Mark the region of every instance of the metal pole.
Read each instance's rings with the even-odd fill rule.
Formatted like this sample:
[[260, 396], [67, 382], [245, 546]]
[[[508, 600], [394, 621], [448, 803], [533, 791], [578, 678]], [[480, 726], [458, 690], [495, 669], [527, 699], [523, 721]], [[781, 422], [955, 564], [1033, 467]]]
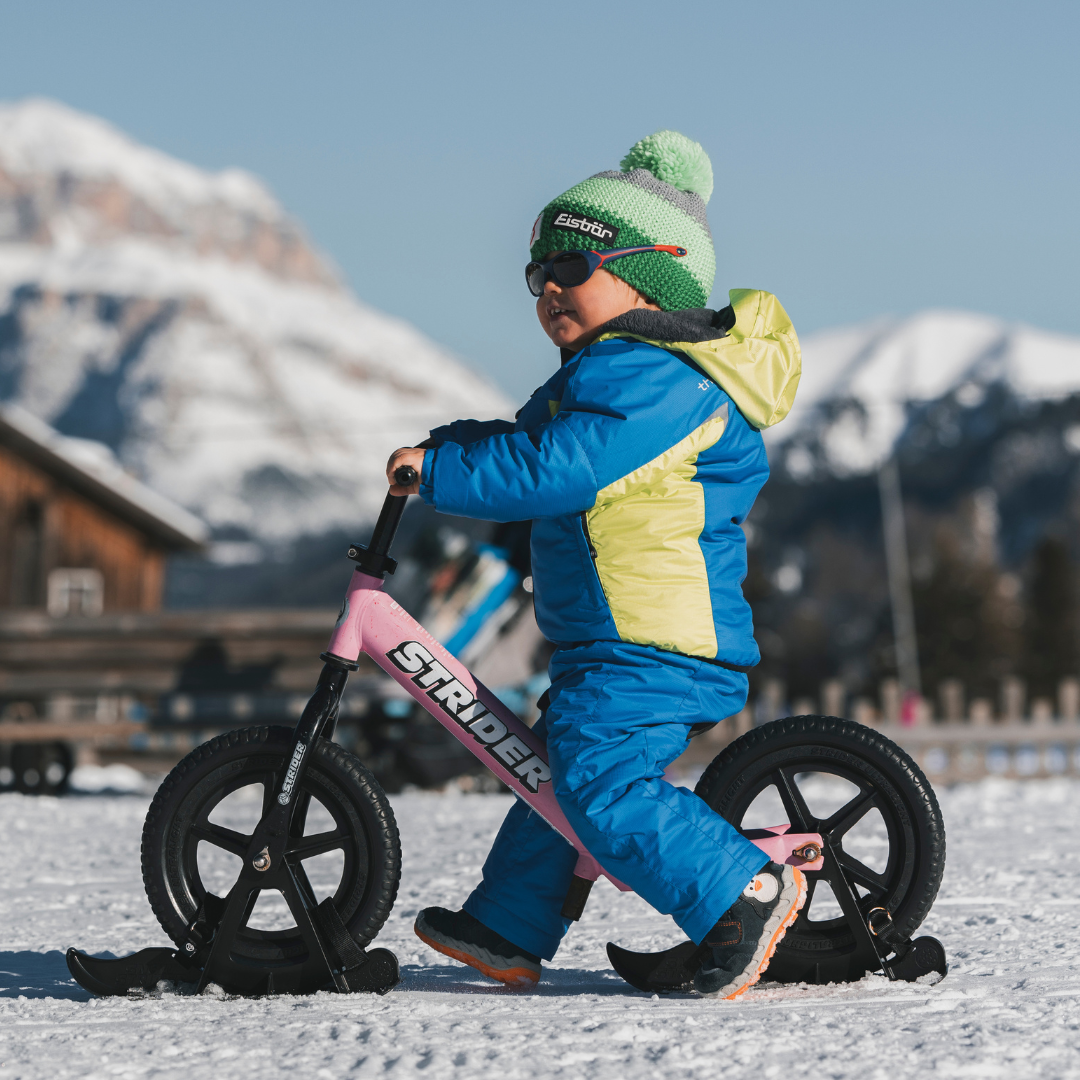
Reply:
[[896, 659], [901, 690], [906, 694], [921, 695], [921, 684], [904, 514], [898, 464], [894, 454], [882, 465], [878, 477], [882, 512], [884, 543], [894, 631]]

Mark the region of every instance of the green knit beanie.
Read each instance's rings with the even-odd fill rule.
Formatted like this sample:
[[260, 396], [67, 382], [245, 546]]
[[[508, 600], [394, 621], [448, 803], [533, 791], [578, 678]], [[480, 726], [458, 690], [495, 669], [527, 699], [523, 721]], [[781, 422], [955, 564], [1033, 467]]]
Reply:
[[604, 266], [667, 311], [704, 307], [710, 294], [715, 274], [715, 255], [705, 209], [714, 185], [710, 160], [701, 145], [674, 131], [662, 130], [638, 142], [621, 162], [621, 171], [603, 171], [576, 185], [547, 205], [534, 223], [530, 244], [531, 258], [538, 260], [551, 251], [578, 249], [600, 250], [651, 244], [668, 244], [686, 247], [688, 254], [682, 258], [655, 252], [626, 256]]

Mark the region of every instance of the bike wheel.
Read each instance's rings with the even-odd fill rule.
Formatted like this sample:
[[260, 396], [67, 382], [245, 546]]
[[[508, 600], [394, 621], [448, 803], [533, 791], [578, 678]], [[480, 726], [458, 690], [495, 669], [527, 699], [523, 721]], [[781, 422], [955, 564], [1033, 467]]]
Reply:
[[[945, 863], [945, 833], [940, 810], [930, 783], [908, 754], [878, 731], [863, 725], [833, 717], [805, 716], [779, 720], [746, 733], [717, 756], [694, 789], [706, 803], [739, 829], [766, 827], [788, 821], [792, 831], [821, 833], [827, 843], [823, 870], [807, 873], [809, 899], [778, 947], [765, 977], [780, 982], [804, 981], [821, 983], [859, 979], [870, 967], [836, 901], [844, 887], [840, 870], [854, 888], [864, 921], [873, 908], [885, 908], [901, 938], [909, 938], [924, 919], [938, 891]], [[780, 821], [759, 820], [763, 813], [781, 813]]]
[[[230, 731], [197, 748], [175, 767], [157, 791], [145, 821], [142, 843], [143, 880], [152, 909], [167, 934], [180, 946], [188, 940], [187, 929], [207, 894], [225, 897], [237, 877], [255, 826], [268, 809], [292, 749], [293, 731], [282, 726]], [[400, 842], [392, 808], [373, 777], [356, 757], [330, 741], [317, 740], [297, 792], [287, 860], [314, 902], [329, 895], [345, 927], [363, 948], [383, 926], [396, 897], [401, 865]], [[280, 893], [261, 893], [239, 933], [232, 953], [246, 963], [278, 968], [302, 962], [308, 950]]]

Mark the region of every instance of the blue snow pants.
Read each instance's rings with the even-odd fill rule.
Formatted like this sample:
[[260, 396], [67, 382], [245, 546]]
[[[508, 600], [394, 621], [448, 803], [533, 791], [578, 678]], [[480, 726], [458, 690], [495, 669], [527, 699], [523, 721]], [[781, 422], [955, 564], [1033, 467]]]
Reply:
[[[725, 718], [741, 710], [748, 694], [747, 676], [700, 660], [629, 643], [600, 641], [557, 649], [551, 661], [550, 705], [534, 730], [546, 738], [555, 794], [574, 831], [604, 868], [633, 889], [661, 913], [670, 914], [691, 939], [699, 943], [769, 859], [688, 789], [672, 786], [663, 779], [665, 767], [685, 750], [691, 725]], [[551, 960], [570, 924], [560, 913], [577, 857], [577, 850], [519, 800], [506, 817], [483, 869], [483, 880], [463, 905], [470, 914], [521, 948]]]

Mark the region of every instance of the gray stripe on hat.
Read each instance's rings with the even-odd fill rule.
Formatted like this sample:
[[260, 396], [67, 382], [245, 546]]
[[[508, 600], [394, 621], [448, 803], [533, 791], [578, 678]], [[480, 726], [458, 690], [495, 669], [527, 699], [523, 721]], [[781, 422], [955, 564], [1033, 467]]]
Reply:
[[682, 191], [669, 184], [658, 179], [646, 169], [639, 168], [626, 172], [615, 170], [603, 171], [590, 178], [604, 178], [613, 179], [628, 183], [655, 194], [677, 207], [700, 224], [712, 240], [706, 213], [706, 205], [699, 195], [695, 193]]

